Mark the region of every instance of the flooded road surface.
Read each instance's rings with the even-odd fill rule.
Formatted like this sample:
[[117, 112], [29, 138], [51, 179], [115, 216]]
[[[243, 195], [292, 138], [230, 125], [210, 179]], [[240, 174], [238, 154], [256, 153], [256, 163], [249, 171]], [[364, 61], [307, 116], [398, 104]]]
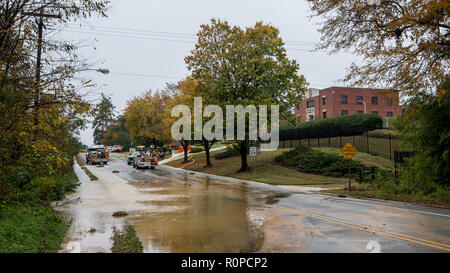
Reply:
[[[99, 181], [88, 181], [80, 168], [75, 167], [82, 183], [78, 192], [68, 197], [58, 209], [74, 220], [66, 243], [79, 242], [82, 252], [108, 252], [111, 246], [112, 227], [120, 227], [125, 223], [132, 223], [136, 228], [144, 246], [145, 252], [369, 252], [450, 252], [450, 210], [408, 205], [399, 203], [370, 201], [295, 192], [284, 188], [197, 173], [161, 166], [154, 170], [136, 170], [126, 164], [124, 156], [120, 157], [116, 154], [112, 156], [109, 164], [103, 167], [87, 166], [92, 173], [98, 177]], [[119, 210], [128, 212], [128, 216], [124, 218], [113, 218], [112, 213]]]

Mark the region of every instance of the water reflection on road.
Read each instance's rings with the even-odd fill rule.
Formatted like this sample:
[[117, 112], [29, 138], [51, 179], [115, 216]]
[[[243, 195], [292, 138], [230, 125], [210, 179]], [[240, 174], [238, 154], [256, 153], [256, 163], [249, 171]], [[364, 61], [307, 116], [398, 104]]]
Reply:
[[128, 218], [136, 227], [139, 235], [143, 241], [146, 252], [255, 252], [260, 249], [264, 241], [262, 226], [267, 208], [255, 205], [255, 202], [267, 201], [272, 204], [281, 193], [252, 188], [241, 184], [229, 183], [187, 174], [179, 175], [160, 169], [153, 171], [137, 171], [123, 165], [120, 161], [116, 161], [109, 168], [119, 169], [121, 177], [131, 181], [127, 183], [139, 189], [139, 193], [147, 196], [146, 201], [141, 197], [136, 201], [143, 205], [147, 205], [148, 209], [131, 212]]

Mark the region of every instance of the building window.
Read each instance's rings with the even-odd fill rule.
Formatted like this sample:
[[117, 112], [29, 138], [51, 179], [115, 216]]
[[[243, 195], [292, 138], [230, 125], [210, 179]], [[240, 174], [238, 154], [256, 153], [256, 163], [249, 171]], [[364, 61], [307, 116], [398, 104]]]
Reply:
[[326, 105], [327, 102], [326, 97], [323, 97], [322, 100], [322, 104], [325, 105]]
[[309, 100], [311, 101], [307, 101], [307, 108], [311, 108], [314, 107], [314, 100]]
[[372, 114], [377, 115], [378, 115], [378, 111], [372, 111]]
[[347, 96], [343, 95], [342, 97], [341, 95], [341, 104], [347, 104]]
[[301, 108], [301, 104], [298, 104], [297, 106], [297, 110], [300, 110]]
[[393, 117], [393, 112], [387, 112], [386, 115], [386, 117]]
[[388, 98], [387, 101], [387, 106], [392, 106], [393, 104], [393, 99], [392, 98]]
[[323, 111], [323, 118], [326, 119], [327, 117], [327, 112], [325, 111]]
[[357, 114], [363, 114], [363, 111], [359, 110], [358, 109]]
[[363, 103], [363, 97], [361, 96], [357, 96], [356, 99], [356, 104], [358, 105], [362, 105]]
[[347, 116], [348, 115], [348, 111], [346, 110], [341, 110], [341, 116]]
[[371, 100], [372, 105], [378, 105], [378, 97], [372, 97]]

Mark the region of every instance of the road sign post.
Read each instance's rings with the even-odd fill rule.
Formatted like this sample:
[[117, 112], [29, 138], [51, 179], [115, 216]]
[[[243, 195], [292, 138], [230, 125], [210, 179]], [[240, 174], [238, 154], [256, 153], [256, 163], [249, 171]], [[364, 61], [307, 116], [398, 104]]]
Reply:
[[349, 191], [351, 191], [351, 159], [348, 160], [349, 164], [348, 163], [349, 166]]
[[356, 148], [349, 142], [342, 148], [342, 152], [347, 159], [348, 159], [349, 173], [349, 191], [351, 191], [351, 160], [354, 154], [355, 154], [358, 152]]
[[254, 158], [254, 180], [256, 180], [256, 164], [257, 148], [255, 147], [250, 147], [249, 152], [249, 156], [255, 157]]

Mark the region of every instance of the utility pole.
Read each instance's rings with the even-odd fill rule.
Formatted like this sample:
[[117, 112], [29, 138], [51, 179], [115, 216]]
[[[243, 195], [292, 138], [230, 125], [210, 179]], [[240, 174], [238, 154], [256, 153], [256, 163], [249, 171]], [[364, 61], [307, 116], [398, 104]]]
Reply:
[[36, 62], [35, 85], [35, 96], [34, 101], [35, 121], [35, 125], [37, 125], [39, 121], [38, 122], [39, 114], [39, 109], [41, 90], [40, 84], [41, 72], [41, 64], [42, 48], [43, 36], [44, 22], [44, 18], [56, 18], [60, 19], [62, 15], [46, 14], [44, 13], [44, 9], [45, 8], [41, 7], [39, 13], [30, 12], [32, 13], [25, 12], [22, 13], [29, 16], [38, 17], [38, 30], [37, 49]]
[[35, 117], [35, 125], [38, 125], [39, 110], [40, 94], [40, 85], [41, 65], [42, 45], [43, 33], [43, 29], [44, 25], [43, 20], [43, 10], [41, 7], [39, 15], [38, 30], [37, 52], [36, 66], [35, 83], [35, 99], [34, 103]]

